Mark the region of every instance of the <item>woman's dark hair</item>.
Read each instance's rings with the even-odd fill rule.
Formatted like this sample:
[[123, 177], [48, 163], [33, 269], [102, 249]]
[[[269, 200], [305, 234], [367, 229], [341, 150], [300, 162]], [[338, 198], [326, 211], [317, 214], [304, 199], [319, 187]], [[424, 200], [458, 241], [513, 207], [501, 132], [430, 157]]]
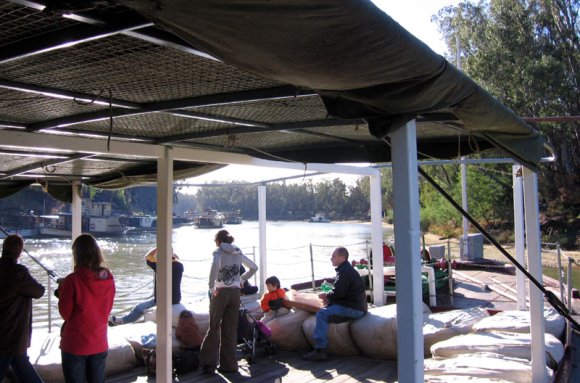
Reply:
[[281, 286], [280, 280], [275, 276], [268, 277], [265, 281], [266, 284], [270, 284], [276, 287], [276, 288], [280, 288]]
[[101, 270], [105, 265], [105, 261], [102, 255], [101, 250], [95, 238], [89, 234], [82, 234], [77, 237], [73, 243], [72, 248], [74, 263], [75, 267], [83, 266], [95, 271]]
[[226, 243], [230, 244], [234, 241], [234, 237], [230, 235], [228, 231], [224, 229], [219, 231], [218, 231], [215, 237], [215, 240], [219, 241], [221, 243]]
[[21, 254], [23, 250], [24, 246], [24, 242], [22, 237], [18, 234], [12, 234], [7, 236], [4, 240], [2, 247], [2, 258], [8, 258], [17, 259]]

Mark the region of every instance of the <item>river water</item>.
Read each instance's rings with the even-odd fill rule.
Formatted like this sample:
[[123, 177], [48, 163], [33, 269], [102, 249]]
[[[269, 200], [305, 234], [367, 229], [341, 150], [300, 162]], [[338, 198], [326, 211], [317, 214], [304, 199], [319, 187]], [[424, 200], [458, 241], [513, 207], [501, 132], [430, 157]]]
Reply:
[[[267, 276], [275, 275], [281, 280], [283, 287], [289, 287], [292, 283], [311, 281], [313, 268], [315, 278], [331, 277], [335, 273], [330, 261], [330, 253], [338, 245], [346, 246], [351, 254], [351, 259], [366, 258], [366, 250], [369, 245], [371, 228], [369, 223], [316, 223], [277, 221], [267, 223], [266, 233], [267, 241]], [[115, 238], [99, 238], [98, 240], [108, 264], [114, 275], [117, 290], [113, 313], [123, 313], [135, 304], [149, 298], [152, 294], [154, 273], [145, 265], [144, 254], [155, 245], [156, 232], [146, 232], [138, 235], [132, 235]], [[184, 276], [182, 282], [182, 300], [185, 304], [205, 299], [212, 253], [215, 248], [214, 237], [218, 229], [199, 229], [189, 225], [173, 229], [173, 249], [184, 265]], [[25, 249], [47, 268], [55, 271], [60, 278], [66, 276], [72, 269], [71, 241], [62, 239], [25, 239]], [[258, 249], [259, 239], [258, 221], [246, 221], [239, 225], [229, 225], [225, 227], [235, 239], [234, 243], [250, 258], [259, 265]], [[46, 296], [34, 301], [34, 328], [47, 328], [50, 314], [53, 332], [62, 322], [57, 307], [57, 299], [47, 290]], [[49, 283], [46, 271], [23, 253], [20, 262], [28, 267], [35, 278], [46, 287]], [[385, 228], [383, 238], [392, 236], [392, 232]], [[51, 289], [57, 285], [51, 280]]]

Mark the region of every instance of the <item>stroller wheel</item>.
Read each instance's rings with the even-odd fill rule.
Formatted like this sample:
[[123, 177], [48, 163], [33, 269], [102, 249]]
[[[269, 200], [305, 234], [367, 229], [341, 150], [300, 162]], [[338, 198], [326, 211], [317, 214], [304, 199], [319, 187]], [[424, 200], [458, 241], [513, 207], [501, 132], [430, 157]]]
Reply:
[[275, 345], [269, 342], [265, 344], [265, 350], [267, 354], [268, 355], [272, 355], [276, 353]]

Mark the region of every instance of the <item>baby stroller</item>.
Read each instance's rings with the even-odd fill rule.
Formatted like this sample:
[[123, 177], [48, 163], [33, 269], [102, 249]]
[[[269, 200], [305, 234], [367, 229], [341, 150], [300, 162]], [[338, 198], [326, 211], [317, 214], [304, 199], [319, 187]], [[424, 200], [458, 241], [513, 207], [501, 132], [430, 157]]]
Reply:
[[247, 309], [242, 301], [239, 312], [238, 333], [237, 331], [238, 340], [238, 344], [242, 346], [242, 352], [244, 353], [244, 357], [251, 363], [256, 363], [256, 348], [263, 344], [266, 355], [271, 355], [275, 353], [274, 345], [270, 342], [271, 331], [269, 327], [260, 321], [256, 320], [253, 316]]

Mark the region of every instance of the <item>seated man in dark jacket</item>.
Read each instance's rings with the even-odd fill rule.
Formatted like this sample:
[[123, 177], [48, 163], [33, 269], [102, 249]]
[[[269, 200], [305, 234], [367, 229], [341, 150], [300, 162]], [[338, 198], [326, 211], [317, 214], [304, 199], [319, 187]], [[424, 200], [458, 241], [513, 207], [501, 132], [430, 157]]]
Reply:
[[338, 247], [332, 252], [331, 261], [337, 273], [335, 280], [334, 289], [330, 292], [318, 295], [324, 302], [326, 306], [316, 313], [316, 324], [314, 332], [315, 349], [311, 352], [303, 355], [303, 359], [310, 360], [323, 360], [327, 358], [326, 350], [328, 342], [328, 327], [331, 316], [337, 316], [357, 319], [363, 316], [367, 311], [367, 305], [364, 282], [358, 273], [351, 265], [348, 261], [349, 254], [346, 248], [342, 247]]

